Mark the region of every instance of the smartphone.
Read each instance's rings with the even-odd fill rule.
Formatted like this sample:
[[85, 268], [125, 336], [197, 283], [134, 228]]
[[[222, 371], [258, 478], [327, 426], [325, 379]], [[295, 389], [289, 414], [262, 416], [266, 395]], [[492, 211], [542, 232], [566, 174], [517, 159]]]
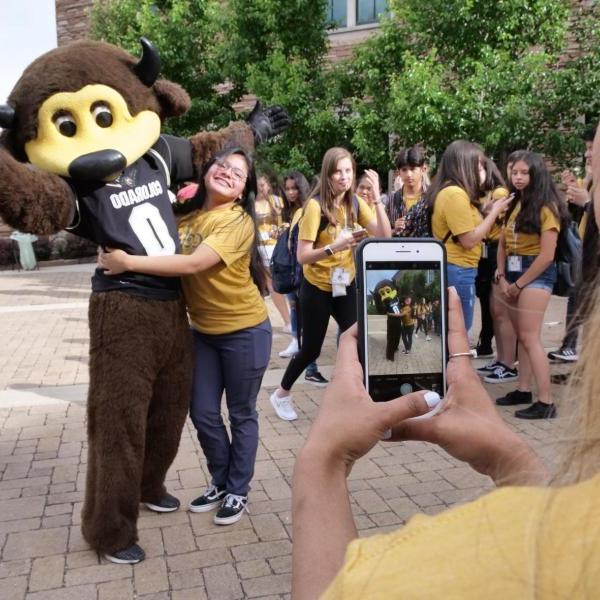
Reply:
[[367, 237], [368, 237], [368, 232], [366, 229], [362, 228], [354, 231], [352, 233], [353, 238], [357, 241], [359, 241]]
[[437, 240], [413, 238], [395, 238], [391, 239], [366, 239], [358, 247], [356, 256], [358, 305], [359, 355], [363, 369], [365, 386], [374, 401], [385, 401], [419, 390], [432, 390], [444, 396], [446, 387], [447, 339], [447, 283], [445, 246]]

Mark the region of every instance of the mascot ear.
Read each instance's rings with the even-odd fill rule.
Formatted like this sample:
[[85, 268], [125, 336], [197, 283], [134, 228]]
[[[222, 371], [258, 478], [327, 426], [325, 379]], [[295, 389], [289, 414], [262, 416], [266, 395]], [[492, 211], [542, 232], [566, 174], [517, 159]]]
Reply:
[[10, 129], [13, 127], [15, 120], [15, 111], [9, 104], [0, 105], [0, 128], [6, 129]]
[[191, 101], [189, 96], [185, 90], [179, 85], [167, 80], [157, 80], [152, 87], [161, 108], [161, 119], [180, 116], [186, 113], [191, 106]]

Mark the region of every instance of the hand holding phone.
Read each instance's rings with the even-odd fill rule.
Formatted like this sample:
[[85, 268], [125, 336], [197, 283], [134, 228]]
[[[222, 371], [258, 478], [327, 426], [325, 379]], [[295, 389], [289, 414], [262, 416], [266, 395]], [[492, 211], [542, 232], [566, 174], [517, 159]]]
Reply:
[[359, 353], [363, 367], [366, 388], [374, 401], [385, 401], [420, 390], [430, 390], [443, 396], [445, 389], [446, 341], [446, 266], [445, 249], [438, 241], [429, 239], [385, 240], [368, 239], [360, 244], [357, 254], [357, 277], [359, 340]]
[[352, 236], [356, 242], [360, 241], [368, 237], [368, 232], [366, 229], [362, 228], [356, 230], [352, 232]]

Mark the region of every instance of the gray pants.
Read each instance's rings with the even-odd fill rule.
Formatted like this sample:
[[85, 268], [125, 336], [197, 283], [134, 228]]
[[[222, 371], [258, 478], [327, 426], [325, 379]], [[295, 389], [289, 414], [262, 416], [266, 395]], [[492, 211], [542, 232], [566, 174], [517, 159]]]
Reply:
[[[270, 323], [268, 319], [257, 326], [222, 335], [208, 335], [193, 330], [194, 354], [193, 386], [190, 415], [197, 432], [199, 441], [207, 461], [213, 484], [225, 488], [229, 494], [247, 495], [253, 474], [258, 444], [258, 418], [256, 408], [256, 400], [270, 357], [272, 336]], [[224, 390], [225, 392], [231, 431], [231, 441], [228, 435], [221, 413], [221, 401]]]

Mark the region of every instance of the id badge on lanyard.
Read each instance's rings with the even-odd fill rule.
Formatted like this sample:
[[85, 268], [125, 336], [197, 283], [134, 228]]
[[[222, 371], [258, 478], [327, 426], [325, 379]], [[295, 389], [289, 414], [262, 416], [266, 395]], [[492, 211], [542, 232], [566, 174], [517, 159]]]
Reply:
[[348, 271], [342, 267], [334, 267], [331, 272], [331, 277], [332, 293], [333, 297], [347, 296], [347, 286], [350, 285], [350, 275]]
[[484, 242], [482, 245], [482, 250], [481, 257], [485, 259], [489, 258], [488, 246], [487, 243]]

